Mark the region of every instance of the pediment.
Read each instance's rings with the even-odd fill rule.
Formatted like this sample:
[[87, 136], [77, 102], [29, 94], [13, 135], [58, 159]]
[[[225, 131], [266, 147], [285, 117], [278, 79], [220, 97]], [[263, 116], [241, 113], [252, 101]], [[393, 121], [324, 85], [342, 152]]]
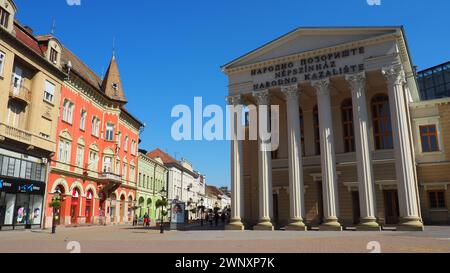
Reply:
[[332, 47], [391, 34], [401, 31], [401, 27], [357, 27], [353, 28], [299, 28], [253, 51], [238, 58], [222, 67], [225, 70], [262, 62], [283, 57], [299, 54], [315, 50]]

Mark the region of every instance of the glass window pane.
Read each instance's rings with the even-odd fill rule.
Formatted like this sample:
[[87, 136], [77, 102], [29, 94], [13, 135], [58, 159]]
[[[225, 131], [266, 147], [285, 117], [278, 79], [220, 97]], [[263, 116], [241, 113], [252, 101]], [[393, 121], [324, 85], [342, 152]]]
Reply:
[[8, 225], [13, 225], [14, 211], [16, 196], [15, 194], [6, 194], [5, 203], [5, 209], [4, 222], [1, 224]]
[[428, 138], [426, 136], [422, 136], [424, 137], [421, 137], [422, 147], [422, 151], [425, 152], [429, 152], [430, 150], [429, 144], [428, 142]]
[[30, 219], [30, 223], [34, 225], [37, 225], [41, 223], [42, 206], [43, 202], [43, 197], [41, 196], [36, 195], [32, 195], [31, 201], [32, 203]]
[[436, 136], [430, 136], [431, 150], [433, 151], [437, 151], [439, 150], [438, 146], [438, 142], [437, 141]]

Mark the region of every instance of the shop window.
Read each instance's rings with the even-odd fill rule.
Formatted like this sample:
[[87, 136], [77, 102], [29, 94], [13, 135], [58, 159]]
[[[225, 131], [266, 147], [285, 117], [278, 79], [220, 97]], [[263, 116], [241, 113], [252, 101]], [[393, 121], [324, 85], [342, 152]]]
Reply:
[[430, 207], [432, 209], [444, 209], [446, 208], [445, 191], [441, 190], [442, 191], [430, 191], [428, 192]]
[[373, 131], [375, 143], [375, 148], [378, 150], [388, 149], [392, 149], [393, 147], [392, 133], [390, 113], [389, 100], [387, 95], [381, 94], [376, 96], [372, 98], [371, 105], [372, 110], [373, 126]]
[[435, 152], [439, 151], [438, 137], [437, 132], [436, 125], [421, 125], [423, 126], [419, 126], [422, 149], [423, 154], [424, 153], [429, 152]]

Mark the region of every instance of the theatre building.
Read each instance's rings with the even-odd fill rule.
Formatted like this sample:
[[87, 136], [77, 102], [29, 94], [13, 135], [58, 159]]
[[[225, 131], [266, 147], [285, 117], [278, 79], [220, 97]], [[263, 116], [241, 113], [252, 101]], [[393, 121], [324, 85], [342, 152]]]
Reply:
[[[49, 201], [57, 192], [63, 196], [61, 208], [57, 210], [56, 220], [58, 225], [97, 225], [131, 223], [133, 217], [136, 194], [136, 179], [139, 133], [142, 123], [131, 115], [124, 107], [127, 102], [125, 97], [115, 55], [111, 60], [107, 71], [103, 80], [97, 75], [75, 55], [63, 46], [62, 55], [62, 61], [64, 69], [68, 75], [67, 80], [63, 83], [58, 124], [56, 135], [57, 141], [57, 150], [51, 161], [48, 188]], [[47, 206], [45, 227], [51, 227], [53, 214], [51, 208]]]
[[[231, 143], [232, 219], [228, 229], [244, 229], [272, 230], [278, 228], [297, 230], [313, 229], [326, 230], [340, 230], [350, 228], [361, 230], [379, 230], [388, 226], [400, 230], [423, 230], [424, 223], [450, 223], [448, 205], [450, 191], [450, 99], [421, 101], [403, 27], [347, 27], [342, 28], [299, 28], [223, 66], [223, 70], [229, 79], [229, 105], [246, 105], [250, 109], [262, 109], [266, 105], [279, 105], [279, 146], [275, 150], [262, 149], [266, 142], [262, 140], [239, 139], [235, 133]], [[250, 110], [247, 131], [256, 123], [251, 121], [256, 111]], [[259, 125], [268, 124], [270, 119], [257, 115]], [[272, 121], [277, 118], [272, 109]], [[232, 113], [232, 118], [236, 120], [238, 115]]]
[[42, 223], [47, 179], [48, 161], [55, 149], [55, 137], [57, 123], [61, 84], [66, 75], [61, 70], [60, 59], [61, 45], [57, 39], [42, 39], [43, 37], [33, 35], [31, 28], [24, 26], [15, 19], [17, 9], [13, 1], [0, 1], [0, 230], [35, 228], [40, 228]]

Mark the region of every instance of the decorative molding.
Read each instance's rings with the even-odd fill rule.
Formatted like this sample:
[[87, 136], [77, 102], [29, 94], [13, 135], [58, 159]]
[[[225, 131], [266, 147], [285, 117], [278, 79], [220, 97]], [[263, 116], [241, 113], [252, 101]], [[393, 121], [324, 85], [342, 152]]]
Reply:
[[269, 90], [264, 90], [260, 91], [255, 91], [253, 92], [253, 96], [256, 98], [258, 105], [269, 105], [270, 103], [270, 94]]
[[361, 73], [349, 74], [345, 75], [345, 78], [349, 86], [352, 93], [356, 93], [357, 97], [358, 95], [359, 97], [364, 90], [366, 82], [366, 77], [365, 72], [359, 72]]
[[311, 81], [311, 85], [315, 90], [318, 96], [330, 95], [330, 81], [327, 77], [326, 79]]
[[391, 86], [398, 85], [402, 85], [406, 83], [405, 73], [402, 65], [398, 64], [397, 65], [393, 65], [388, 67], [383, 67], [381, 71], [387, 80], [388, 84], [388, 89], [390, 85]]
[[297, 84], [294, 85], [284, 86], [281, 87], [281, 91], [284, 95], [287, 101], [288, 100], [298, 100], [300, 93], [299, 89]]

